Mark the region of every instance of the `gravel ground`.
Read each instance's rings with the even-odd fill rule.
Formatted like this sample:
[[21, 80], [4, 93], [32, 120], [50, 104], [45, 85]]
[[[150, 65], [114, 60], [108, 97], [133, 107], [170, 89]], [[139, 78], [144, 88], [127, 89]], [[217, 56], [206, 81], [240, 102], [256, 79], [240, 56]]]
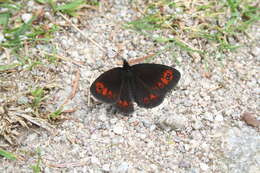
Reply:
[[[259, 79], [260, 35], [260, 27], [254, 26], [249, 33], [252, 39], [248, 40], [242, 40], [246, 45], [235, 52], [229, 53], [220, 61], [210, 59], [208, 63], [209, 71], [206, 70], [205, 65], [199, 62], [195, 63], [188, 54], [177, 49], [175, 53], [179, 64], [174, 67], [181, 72], [182, 77], [177, 87], [168, 95], [160, 106], [152, 109], [147, 109], [136, 107], [132, 116], [126, 117], [114, 111], [110, 105], [101, 104], [89, 97], [89, 89], [91, 82], [103, 72], [120, 64], [122, 60], [114, 53], [123, 50], [121, 55], [128, 60], [145, 56], [154, 48], [161, 49], [160, 45], [156, 45], [151, 41], [136, 33], [122, 28], [121, 24], [141, 16], [121, 1], [113, 1], [113, 6], [103, 6], [104, 11], [91, 11], [80, 22], [75, 18], [71, 19], [87, 37], [94, 40], [105, 49], [105, 53], [68, 24], [66, 31], [56, 33], [53, 43], [57, 45], [57, 54], [69, 57], [74, 61], [82, 62], [82, 65], [76, 65], [71, 61], [65, 61], [63, 65], [57, 69], [59, 87], [53, 93], [56, 99], [55, 104], [48, 105], [48, 110], [56, 110], [72, 91], [72, 83], [78, 71], [80, 72], [79, 88], [74, 98], [65, 105], [65, 110], [75, 109], [77, 111], [63, 115], [64, 121], [56, 123], [52, 133], [40, 128], [32, 128], [23, 132], [18, 139], [19, 146], [16, 150], [22, 158], [17, 161], [11, 161], [0, 157], [0, 172], [32, 172], [31, 166], [36, 164], [39, 156], [35, 152], [40, 149], [40, 166], [43, 172], [174, 172], [180, 173], [185, 172], [195, 173], [204, 172], [256, 173], [260, 172], [260, 144], [259, 127], [252, 127], [240, 119], [245, 112], [250, 112], [255, 117], [259, 119], [259, 103], [260, 83]], [[169, 53], [165, 52], [153, 59], [152, 62], [168, 65], [174, 65], [175, 61]], [[54, 22], [66, 25], [66, 21], [61, 17]], [[49, 52], [48, 47], [39, 45], [40, 49]]]

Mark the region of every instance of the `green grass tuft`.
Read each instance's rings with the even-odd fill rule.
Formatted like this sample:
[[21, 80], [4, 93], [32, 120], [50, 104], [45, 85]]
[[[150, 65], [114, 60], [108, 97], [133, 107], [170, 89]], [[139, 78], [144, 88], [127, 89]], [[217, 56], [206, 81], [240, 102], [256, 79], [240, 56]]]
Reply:
[[38, 156], [36, 163], [37, 164], [32, 165], [31, 168], [32, 168], [34, 173], [40, 173], [41, 172], [41, 168], [40, 165], [42, 160], [41, 157], [41, 151], [38, 147], [36, 153], [37, 151], [37, 158]]
[[[140, 9], [144, 15], [140, 18], [134, 21], [129, 22], [124, 26], [127, 28], [138, 32], [158, 43], [169, 44], [174, 44], [182, 50], [190, 52], [196, 52], [202, 55], [206, 54], [211, 55], [218, 52], [222, 53], [228, 51], [232, 51], [242, 46], [237, 42], [233, 43], [229, 40], [241, 34], [243, 35], [250, 26], [260, 20], [260, 16], [259, 9], [255, 4], [253, 0], [241, 1], [243, 0], [212, 1], [206, 1], [190, 4], [184, 1], [173, 2], [169, 0], [160, 0], [158, 1], [150, 1], [146, 9]], [[210, 46], [211, 50], [203, 47], [198, 48], [190, 44], [190, 41], [195, 39], [199, 42], [214, 45], [214, 47]], [[182, 40], [191, 40], [187, 43]], [[192, 25], [186, 23], [193, 21]], [[152, 35], [161, 35], [156, 37]]]
[[44, 92], [43, 88], [37, 87], [39, 88], [34, 89], [36, 90], [31, 91], [31, 95], [33, 96], [32, 106], [37, 113], [38, 111], [38, 110], [42, 101], [44, 100]]

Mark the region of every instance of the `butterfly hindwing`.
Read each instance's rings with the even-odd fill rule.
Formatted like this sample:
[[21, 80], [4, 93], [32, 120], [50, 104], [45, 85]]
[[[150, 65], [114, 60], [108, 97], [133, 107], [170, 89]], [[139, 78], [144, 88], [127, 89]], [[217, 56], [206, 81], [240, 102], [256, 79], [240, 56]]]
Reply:
[[124, 80], [122, 84], [119, 96], [119, 98], [116, 103], [116, 105], [115, 105], [118, 110], [125, 113], [129, 113], [134, 111], [134, 107], [133, 107], [131, 92], [129, 86], [130, 86], [129, 84], [129, 80]]
[[90, 88], [91, 93], [99, 100], [108, 103], [114, 103], [118, 100], [122, 83], [122, 72], [123, 72], [122, 68], [117, 67], [119, 68], [114, 68], [100, 75], [93, 83]]
[[164, 95], [161, 94], [150, 89], [151, 88], [142, 81], [142, 80], [137, 77], [138, 78], [135, 78], [133, 83], [132, 85], [133, 91], [134, 89], [133, 96], [135, 101], [140, 107], [151, 108], [159, 105], [163, 100]]
[[137, 103], [138, 105], [142, 107], [151, 108], [157, 106], [162, 102], [165, 95], [165, 94], [177, 84], [180, 78], [180, 72], [175, 69], [171, 67], [159, 64], [138, 64], [132, 66], [131, 69], [134, 75], [134, 80], [133, 78], [132, 84], [134, 99]]

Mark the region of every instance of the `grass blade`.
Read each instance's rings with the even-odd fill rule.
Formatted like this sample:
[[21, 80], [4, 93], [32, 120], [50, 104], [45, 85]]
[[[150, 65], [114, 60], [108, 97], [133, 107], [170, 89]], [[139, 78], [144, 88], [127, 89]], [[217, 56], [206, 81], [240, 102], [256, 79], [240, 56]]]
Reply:
[[2, 156], [8, 159], [12, 160], [16, 160], [17, 159], [15, 155], [2, 149], [0, 149], [0, 156]]

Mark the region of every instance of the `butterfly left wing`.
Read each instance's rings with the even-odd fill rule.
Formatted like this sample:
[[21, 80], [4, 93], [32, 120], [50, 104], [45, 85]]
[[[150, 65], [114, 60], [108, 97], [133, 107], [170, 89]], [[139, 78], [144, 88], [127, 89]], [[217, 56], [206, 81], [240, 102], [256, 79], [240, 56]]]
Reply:
[[162, 102], [165, 95], [165, 94], [177, 84], [181, 76], [179, 71], [171, 67], [159, 64], [142, 64], [133, 65], [130, 70], [132, 71], [135, 77], [131, 83], [134, 93], [133, 92], [134, 98], [135, 102], [136, 101], [138, 105], [142, 107], [151, 108], [157, 106]]
[[122, 84], [122, 68], [118, 67], [119, 68], [114, 68], [110, 70], [105, 72], [98, 77], [92, 84], [90, 88], [90, 90], [93, 96], [99, 100], [108, 103], [115, 103], [118, 99], [119, 97]]

